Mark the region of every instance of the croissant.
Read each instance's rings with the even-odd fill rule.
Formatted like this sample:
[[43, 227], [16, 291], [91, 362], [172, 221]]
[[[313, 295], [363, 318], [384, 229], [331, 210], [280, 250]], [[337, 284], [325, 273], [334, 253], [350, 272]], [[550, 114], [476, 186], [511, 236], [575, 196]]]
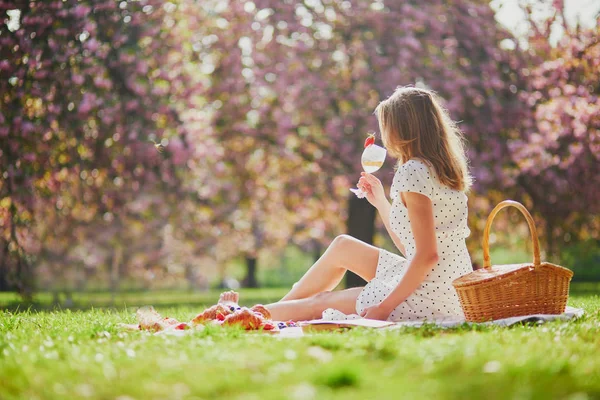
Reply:
[[190, 324], [193, 325], [201, 324], [208, 321], [217, 321], [223, 325], [231, 326], [234, 325], [240, 326], [247, 330], [255, 330], [262, 329], [266, 331], [278, 329], [271, 320], [271, 314], [267, 308], [262, 305], [255, 305], [250, 309], [246, 307], [241, 308], [219, 303], [210, 307], [199, 314], [189, 324], [180, 322], [173, 318], [163, 317], [151, 307], [146, 307], [142, 308], [137, 311], [137, 317], [139, 324], [137, 328], [141, 330], [147, 330], [156, 332], [168, 329], [184, 330], [191, 328]]
[[167, 317], [162, 317], [153, 307], [149, 306], [150, 307], [143, 307], [137, 310], [136, 314], [139, 324], [139, 330], [147, 330], [156, 332], [161, 331], [171, 326], [178, 325], [180, 322], [175, 319]]
[[226, 316], [222, 324], [228, 326], [237, 325], [242, 327], [246, 330], [255, 330], [260, 328], [263, 323], [263, 319], [253, 311], [249, 309], [244, 307], [237, 311], [232, 314]]
[[222, 319], [223, 318], [233, 313], [229, 307], [222, 304], [216, 304], [205, 310], [201, 313], [196, 316], [191, 322], [193, 324], [200, 324], [209, 321], [214, 320], [218, 320], [220, 315]]
[[180, 324], [180, 322], [174, 318], [166, 317], [162, 319], [161, 323], [168, 326], [171, 326]]
[[251, 307], [251, 310], [262, 315], [263, 318], [266, 319], [270, 320], [271, 318], [271, 314], [269, 310], [261, 304], [258, 304]]

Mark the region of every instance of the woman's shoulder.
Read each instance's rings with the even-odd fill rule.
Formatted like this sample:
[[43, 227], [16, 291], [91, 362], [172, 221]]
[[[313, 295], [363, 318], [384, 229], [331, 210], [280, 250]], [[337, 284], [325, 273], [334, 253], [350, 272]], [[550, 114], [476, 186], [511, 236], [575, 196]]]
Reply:
[[412, 191], [424, 194], [430, 197], [433, 195], [436, 186], [435, 181], [435, 176], [432, 170], [426, 161], [417, 158], [413, 158], [398, 166], [394, 179], [392, 189], [394, 192], [398, 191], [402, 192], [407, 191]]
[[423, 174], [432, 175], [433, 171], [430, 164], [426, 161], [422, 159], [418, 158], [411, 158], [411, 159], [402, 164], [397, 167], [396, 175], [399, 175], [407, 179], [412, 175], [416, 174], [420, 175]]

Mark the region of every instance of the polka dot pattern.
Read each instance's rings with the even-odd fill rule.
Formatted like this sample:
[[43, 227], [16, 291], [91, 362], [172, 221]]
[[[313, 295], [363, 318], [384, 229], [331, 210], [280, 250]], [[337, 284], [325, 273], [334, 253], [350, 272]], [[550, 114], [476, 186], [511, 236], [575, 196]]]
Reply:
[[396, 254], [380, 249], [375, 278], [367, 284], [357, 299], [356, 310], [359, 315], [366, 307], [378, 304], [398, 285], [415, 253], [416, 249], [407, 210], [401, 200], [400, 192], [410, 192], [421, 193], [431, 199], [433, 208], [439, 261], [418, 288], [390, 314], [389, 320], [395, 321], [406, 320], [433, 320], [450, 317], [464, 317], [455, 289], [452, 285], [452, 281], [472, 271], [471, 259], [466, 247], [465, 238], [469, 236], [470, 231], [467, 226], [467, 197], [463, 192], [451, 189], [439, 182], [432, 168], [419, 159], [413, 158], [401, 166], [396, 172], [391, 189], [392, 205], [390, 215], [391, 230], [400, 238], [406, 249], [406, 258]]

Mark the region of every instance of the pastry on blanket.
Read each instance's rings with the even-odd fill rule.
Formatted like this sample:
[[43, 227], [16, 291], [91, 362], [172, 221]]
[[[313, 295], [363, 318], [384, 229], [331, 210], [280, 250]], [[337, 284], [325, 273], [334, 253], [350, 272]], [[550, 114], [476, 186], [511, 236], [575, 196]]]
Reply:
[[263, 318], [271, 320], [271, 314], [268, 309], [261, 304], [258, 304], [251, 307], [251, 310], [262, 315]]
[[181, 323], [177, 320], [172, 318], [166, 317], [163, 318], [153, 307], [149, 306], [140, 308], [136, 312], [136, 316], [139, 323], [139, 329], [142, 330], [156, 331], [161, 331], [170, 327], [175, 326]]
[[229, 315], [233, 312], [230, 307], [220, 303], [210, 307], [199, 314], [190, 322], [193, 324], [201, 324], [205, 322], [217, 320], [223, 321], [225, 317]]
[[223, 325], [231, 326], [235, 325], [243, 327], [246, 330], [255, 330], [260, 328], [263, 324], [265, 318], [262, 318], [253, 311], [245, 307], [244, 307], [231, 314], [226, 316], [223, 322]]

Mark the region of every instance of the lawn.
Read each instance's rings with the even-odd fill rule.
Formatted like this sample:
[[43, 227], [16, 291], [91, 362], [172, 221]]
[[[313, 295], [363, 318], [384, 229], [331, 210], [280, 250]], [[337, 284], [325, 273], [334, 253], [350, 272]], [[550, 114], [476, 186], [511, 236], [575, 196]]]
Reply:
[[[282, 339], [264, 334], [212, 327], [185, 337], [154, 336], [144, 332], [122, 332], [116, 324], [134, 322], [133, 308], [50, 311], [37, 312], [24, 310], [0, 312], [0, 399], [54, 399], [77, 398], [100, 399], [338, 399], [419, 398], [451, 399], [458, 398], [513, 399], [600, 399], [600, 295], [585, 294], [571, 295], [569, 304], [586, 309], [586, 316], [576, 322], [559, 322], [503, 328], [475, 326], [446, 330], [431, 327], [413, 328], [391, 331], [357, 329], [341, 333], [321, 332], [298, 338]], [[188, 320], [198, 311], [198, 306], [157, 307], [164, 314]]]
[[[199, 308], [215, 303], [222, 290], [213, 289], [206, 291], [175, 290], [141, 291], [126, 291], [113, 294], [107, 291], [89, 292], [75, 292], [71, 294], [72, 306], [67, 308], [83, 309], [98, 308], [121, 308], [142, 306], [150, 304], [161, 308], [174, 307], [179, 307], [183, 305]], [[0, 293], [0, 309], [15, 311], [31, 308], [38, 310], [47, 310], [65, 306], [65, 293], [60, 293], [60, 304], [54, 304], [53, 294], [46, 292], [36, 293], [32, 304], [22, 304], [18, 294], [13, 292]], [[241, 289], [241, 295], [247, 305], [261, 303], [265, 304], [279, 300], [290, 289], [282, 288], [262, 288], [258, 289]]]

